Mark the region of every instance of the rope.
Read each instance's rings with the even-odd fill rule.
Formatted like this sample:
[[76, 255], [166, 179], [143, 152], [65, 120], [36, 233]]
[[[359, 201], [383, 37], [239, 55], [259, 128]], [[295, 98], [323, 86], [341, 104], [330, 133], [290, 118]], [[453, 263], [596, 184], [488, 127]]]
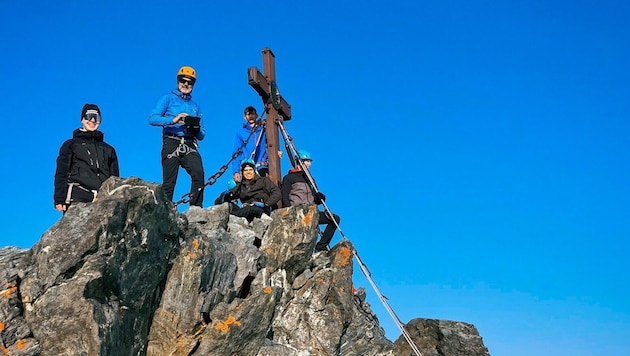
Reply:
[[[383, 295], [371, 276], [371, 274], [367, 267], [358, 254], [353, 244], [353, 255], [357, 261], [362, 272], [376, 293], [379, 299], [386, 309], [403, 335], [415, 354], [418, 356], [422, 356], [422, 354], [409, 335], [400, 319], [391, 307], [387, 301], [387, 298]], [[281, 119], [276, 121], [276, 122], [281, 131], [285, 142], [291, 150], [289, 154], [291, 157], [291, 153], [295, 154], [295, 159], [298, 165], [302, 170], [314, 191], [318, 193], [318, 190], [314, 180], [309, 170], [303, 162], [299, 155], [293, 139], [289, 135]], [[337, 222], [333, 217], [332, 211], [328, 207], [326, 203], [322, 201], [322, 205], [325, 211], [330, 217], [343, 239], [350, 241], [345, 235]]]

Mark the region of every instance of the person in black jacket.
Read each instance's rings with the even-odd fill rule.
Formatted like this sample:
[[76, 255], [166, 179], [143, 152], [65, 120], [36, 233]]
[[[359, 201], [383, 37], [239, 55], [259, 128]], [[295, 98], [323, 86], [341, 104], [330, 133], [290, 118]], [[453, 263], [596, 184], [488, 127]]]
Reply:
[[248, 222], [252, 222], [254, 218], [260, 218], [264, 212], [268, 215], [281, 198], [281, 190], [270, 180], [268, 176], [262, 177], [257, 174], [255, 162], [251, 159], [244, 159], [241, 164], [242, 179], [235, 189], [234, 196], [239, 198], [243, 206], [232, 211], [231, 214], [237, 216], [246, 218]]
[[81, 114], [82, 127], [73, 131], [73, 137], [62, 144], [57, 160], [56, 171], [54, 179], [54, 199], [55, 209], [64, 213], [72, 202], [91, 202], [95, 200], [97, 192], [103, 182], [111, 176], [119, 176], [119, 170], [118, 161], [115, 149], [103, 141], [104, 134], [98, 129], [102, 120], [100, 110], [96, 104], [84, 104]]
[[[281, 195], [282, 193], [282, 206], [287, 207], [302, 204], [321, 204], [326, 199], [324, 194], [316, 190], [308, 181], [302, 169], [299, 166], [288, 171], [290, 172], [283, 177]], [[328, 251], [328, 246], [336, 230], [336, 226], [340, 221], [340, 217], [334, 213], [332, 216], [336, 222], [336, 225], [327, 212], [320, 212], [318, 224], [326, 224], [326, 227], [319, 242], [315, 245], [315, 252]], [[301, 149], [297, 154], [308, 171], [312, 162], [312, 158], [309, 152]]]

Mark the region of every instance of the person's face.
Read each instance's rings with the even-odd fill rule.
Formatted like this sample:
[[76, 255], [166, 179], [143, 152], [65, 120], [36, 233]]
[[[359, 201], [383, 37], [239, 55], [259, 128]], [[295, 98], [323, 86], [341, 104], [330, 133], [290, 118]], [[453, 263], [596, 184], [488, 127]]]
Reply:
[[253, 125], [255, 122], [258, 116], [256, 112], [249, 111], [244, 114], [244, 119], [251, 125]]
[[243, 175], [245, 179], [249, 180], [254, 178], [255, 174], [255, 172], [253, 168], [249, 166], [246, 166], [243, 170]]
[[308, 169], [310, 169], [312, 161], [313, 160], [304, 160], [303, 162], [304, 166]]
[[196, 81], [192, 78], [188, 77], [185, 77], [185, 76], [178, 79], [178, 90], [184, 94], [190, 94]]
[[101, 121], [101, 118], [99, 114], [88, 114], [81, 120], [84, 131], [96, 131], [100, 125]]

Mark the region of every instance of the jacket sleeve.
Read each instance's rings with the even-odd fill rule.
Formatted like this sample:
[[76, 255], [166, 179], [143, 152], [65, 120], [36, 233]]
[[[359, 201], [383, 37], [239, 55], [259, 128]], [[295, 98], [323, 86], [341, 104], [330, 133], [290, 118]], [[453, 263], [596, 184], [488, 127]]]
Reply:
[[112, 146], [112, 154], [110, 162], [110, 168], [111, 176], [114, 176], [119, 177], [120, 175], [119, 170], [119, 166], [117, 156], [117, 154], [114, 148]]
[[282, 181], [281, 195], [282, 197], [282, 207], [288, 207], [291, 205], [290, 202], [290, 195], [291, 185], [291, 180], [289, 175], [285, 175], [285, 176]]
[[62, 144], [56, 164], [56, 170], [54, 178], [54, 201], [55, 205], [65, 203], [67, 193], [68, 185], [67, 179], [69, 175], [72, 156], [71, 150], [72, 140], [68, 140]]
[[268, 206], [272, 206], [278, 202], [281, 198], [282, 197], [280, 188], [277, 187], [269, 178], [270, 177], [265, 176], [264, 179], [265, 189], [269, 194], [269, 198], [263, 203]]
[[170, 94], [166, 94], [160, 98], [151, 112], [148, 120], [150, 125], [157, 126], [165, 126], [173, 124], [173, 119], [175, 116], [167, 113], [170, 100]]
[[196, 139], [200, 141], [204, 139], [206, 134], [205, 130], [204, 125], [203, 115], [200, 107], [198, 105], [198, 115], [200, 118], [200, 129], [198, 133], [196, 135]]

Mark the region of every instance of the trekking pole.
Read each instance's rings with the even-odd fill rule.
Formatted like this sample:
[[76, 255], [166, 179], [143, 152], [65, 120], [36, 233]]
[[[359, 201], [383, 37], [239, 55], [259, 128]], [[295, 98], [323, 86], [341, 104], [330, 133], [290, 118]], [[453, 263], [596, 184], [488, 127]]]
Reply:
[[[370, 284], [380, 300], [414, 352], [418, 356], [422, 356], [422, 354], [411, 338], [400, 319], [389, 304], [386, 297], [381, 292], [371, 276], [371, 274], [367, 267], [358, 254], [353, 244], [352, 254], [357, 261], [362, 272]], [[290, 153], [295, 153], [297, 163], [304, 173], [314, 191], [319, 192], [312, 176], [309, 170], [303, 162], [298, 153], [294, 142], [286, 130], [282, 121], [278, 119], [277, 123], [282, 133], [282, 134], [286, 144], [288, 142], [292, 152]], [[342, 238], [348, 240], [336, 220], [335, 220], [332, 212], [324, 201], [321, 202], [325, 212], [329, 215], [330, 219], [335, 225]]]

